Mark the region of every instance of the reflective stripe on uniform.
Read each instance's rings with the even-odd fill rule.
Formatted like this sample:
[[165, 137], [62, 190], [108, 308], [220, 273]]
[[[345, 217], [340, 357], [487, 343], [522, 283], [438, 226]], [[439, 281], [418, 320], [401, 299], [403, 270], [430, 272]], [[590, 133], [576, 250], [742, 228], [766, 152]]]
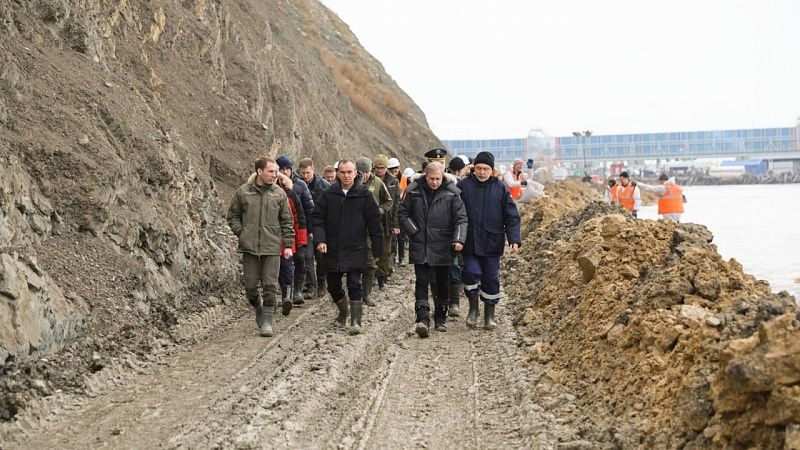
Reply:
[[485, 299], [490, 299], [490, 300], [494, 299], [498, 299], [502, 296], [501, 295], [499, 292], [496, 294], [489, 294], [485, 292], [482, 290], [480, 290], [480, 296]]

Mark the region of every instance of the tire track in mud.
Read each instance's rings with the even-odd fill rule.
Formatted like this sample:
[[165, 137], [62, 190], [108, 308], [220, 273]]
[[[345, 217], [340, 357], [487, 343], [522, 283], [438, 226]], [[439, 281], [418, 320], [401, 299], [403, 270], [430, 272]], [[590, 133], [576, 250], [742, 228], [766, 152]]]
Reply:
[[110, 388], [71, 411], [63, 411], [21, 443], [20, 448], [93, 448], [103, 446], [118, 448], [299, 448], [361, 449], [373, 448], [557, 448], [565, 433], [572, 435], [567, 425], [555, 423], [558, 418], [537, 405], [530, 371], [523, 366], [519, 341], [506, 308], [498, 308], [499, 328], [493, 332], [466, 328], [463, 317], [449, 321], [447, 333], [435, 332], [426, 340], [413, 335], [413, 301], [407, 297], [414, 279], [408, 266], [400, 268], [385, 292], [378, 292], [378, 307], [365, 308], [363, 334], [354, 337], [332, 324], [336, 309], [328, 300], [312, 300], [287, 318], [279, 317], [275, 325], [276, 337], [262, 339], [250, 315], [211, 333], [203, 342], [193, 342], [133, 376], [128, 383]]
[[[208, 401], [231, 392], [236, 380], [255, 368], [257, 364], [270, 349], [281, 346], [281, 337], [301, 325], [316, 312], [313, 306], [288, 320], [280, 320], [275, 323], [276, 337], [269, 341], [260, 338], [251, 316], [241, 319], [223, 332], [193, 348], [165, 358], [155, 370], [133, 380], [129, 383], [87, 402], [80, 408], [54, 420], [22, 446], [32, 448], [84, 448], [101, 444], [129, 448], [163, 446], [162, 432], [170, 427], [184, 428], [195, 423], [198, 414], [203, 414], [209, 408]], [[240, 343], [249, 343], [241, 347]]]

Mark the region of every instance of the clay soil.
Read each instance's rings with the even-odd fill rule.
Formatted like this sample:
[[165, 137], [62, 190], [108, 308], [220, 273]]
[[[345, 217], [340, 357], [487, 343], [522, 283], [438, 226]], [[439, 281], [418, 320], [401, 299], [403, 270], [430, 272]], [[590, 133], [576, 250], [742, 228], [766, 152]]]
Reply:
[[498, 331], [468, 330], [461, 319], [451, 321], [447, 333], [435, 332], [429, 339], [420, 339], [412, 333], [413, 303], [408, 296], [413, 272], [406, 266], [395, 275], [396, 282], [378, 295], [379, 305], [366, 311], [364, 334], [354, 337], [333, 325], [334, 308], [329, 300], [313, 300], [277, 321], [275, 338], [260, 338], [250, 311], [235, 318], [219, 318], [193, 330], [190, 339], [179, 345], [168, 346], [149, 359], [132, 358], [87, 380], [87, 390], [77, 394], [58, 393], [20, 416], [14, 423], [0, 425], [0, 446], [20, 448], [156, 448], [556, 448], [590, 448], [590, 443], [582, 439], [583, 427], [568, 417], [557, 417], [553, 410], [575, 401], [576, 397], [554, 392], [546, 399], [535, 397], [537, 376], [523, 364], [525, 342], [513, 326], [508, 310], [501, 308]]

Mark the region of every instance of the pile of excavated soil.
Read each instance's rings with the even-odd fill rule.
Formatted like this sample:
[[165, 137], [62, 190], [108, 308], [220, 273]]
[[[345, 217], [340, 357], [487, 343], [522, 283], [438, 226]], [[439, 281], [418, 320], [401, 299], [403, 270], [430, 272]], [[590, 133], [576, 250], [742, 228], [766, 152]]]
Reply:
[[524, 213], [526, 236], [520, 256], [508, 259], [504, 266], [505, 290], [517, 299], [518, 324], [533, 338], [529, 359], [548, 366], [550, 379], [557, 380], [577, 396], [580, 410], [596, 424], [593, 440], [609, 442], [609, 446], [663, 448], [798, 448], [800, 435], [800, 313], [792, 296], [772, 293], [768, 284], [745, 273], [737, 260], [723, 261], [712, 242], [712, 234], [702, 225], [636, 220], [615, 207], [598, 201], [587, 203], [597, 194], [576, 183], [562, 183], [548, 189], [566, 200], [560, 205], [553, 194]]
[[567, 212], [575, 211], [583, 207], [589, 202], [600, 198], [596, 185], [588, 184], [577, 178], [570, 178], [562, 182], [549, 184], [545, 187], [545, 196], [541, 197], [532, 203], [525, 205], [520, 205], [520, 213], [522, 217], [522, 234], [523, 238], [533, 231], [549, 225], [560, 218]]

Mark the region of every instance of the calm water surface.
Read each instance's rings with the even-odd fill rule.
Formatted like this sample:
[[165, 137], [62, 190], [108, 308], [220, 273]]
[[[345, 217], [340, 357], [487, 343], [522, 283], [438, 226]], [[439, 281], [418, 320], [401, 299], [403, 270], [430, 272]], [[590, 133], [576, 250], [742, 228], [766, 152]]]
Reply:
[[[725, 259], [734, 258], [742, 264], [746, 272], [769, 282], [775, 292], [786, 290], [800, 300], [800, 222], [800, 184], [785, 185], [694, 186], [684, 187], [687, 198], [682, 222], [692, 222], [706, 225], [714, 235], [714, 242]], [[656, 206], [643, 207], [640, 218], [657, 218]]]

